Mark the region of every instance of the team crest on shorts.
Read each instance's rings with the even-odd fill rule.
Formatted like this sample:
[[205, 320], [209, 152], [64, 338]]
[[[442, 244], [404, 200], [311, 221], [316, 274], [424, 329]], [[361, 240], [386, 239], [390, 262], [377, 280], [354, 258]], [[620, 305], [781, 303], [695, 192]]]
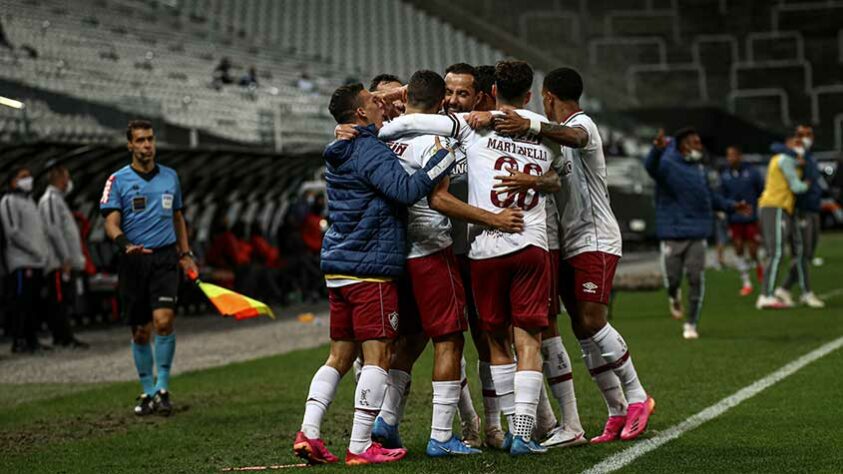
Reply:
[[394, 311], [388, 315], [389, 320], [391, 327], [392, 325], [393, 330], [397, 331], [398, 330], [399, 320], [399, 316], [398, 312]]
[[587, 282], [582, 285], [583, 289], [584, 292], [589, 293], [596, 293], [596, 290], [599, 286], [592, 282]]

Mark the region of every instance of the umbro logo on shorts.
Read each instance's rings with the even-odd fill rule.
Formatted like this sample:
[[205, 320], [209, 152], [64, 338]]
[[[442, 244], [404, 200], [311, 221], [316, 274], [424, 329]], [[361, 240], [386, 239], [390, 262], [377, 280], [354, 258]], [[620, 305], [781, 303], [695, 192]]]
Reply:
[[589, 293], [596, 293], [596, 290], [599, 286], [592, 282], [587, 282], [582, 285], [583, 289], [584, 292]]
[[158, 298], [159, 303], [160, 302], [174, 302], [175, 300], [176, 299], [172, 297], [162, 296]]
[[392, 312], [392, 313], [388, 315], [389, 321], [393, 329], [393, 330], [397, 331], [398, 330], [399, 320], [399, 316], [398, 312]]

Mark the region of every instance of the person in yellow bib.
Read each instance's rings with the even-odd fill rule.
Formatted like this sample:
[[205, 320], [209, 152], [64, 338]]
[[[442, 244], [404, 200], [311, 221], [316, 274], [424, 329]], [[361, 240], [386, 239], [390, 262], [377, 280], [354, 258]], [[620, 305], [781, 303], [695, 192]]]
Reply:
[[[777, 309], [789, 306], [774, 295], [785, 245], [789, 242], [792, 231], [794, 239], [798, 239], [801, 231], [793, 219], [796, 195], [803, 193], [809, 188], [809, 183], [802, 180], [801, 160], [804, 154], [804, 148], [800, 138], [793, 136], [786, 140], [787, 152], [774, 155], [769, 162], [764, 190], [759, 200], [759, 216], [763, 240], [766, 251], [762, 291], [756, 303], [757, 309]], [[803, 261], [797, 254], [790, 257], [796, 261]], [[800, 272], [808, 271], [800, 265]]]

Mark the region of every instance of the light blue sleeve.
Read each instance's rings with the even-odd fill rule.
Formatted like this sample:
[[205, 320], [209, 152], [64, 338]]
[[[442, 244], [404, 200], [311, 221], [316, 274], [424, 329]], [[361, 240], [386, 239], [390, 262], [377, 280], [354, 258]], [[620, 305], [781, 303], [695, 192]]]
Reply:
[[184, 206], [183, 205], [183, 200], [180, 182], [178, 175], [174, 172], [175, 188], [175, 192], [173, 206], [174, 211], [182, 210]]
[[796, 161], [788, 155], [782, 154], [779, 162], [779, 166], [787, 181], [792, 192], [796, 194], [801, 194], [808, 190], [808, 185], [799, 178], [796, 168]]
[[120, 182], [118, 179], [116, 174], [112, 174], [108, 179], [105, 184], [100, 202], [100, 210], [108, 210], [115, 209], [119, 211], [123, 211], [123, 206], [120, 189]]

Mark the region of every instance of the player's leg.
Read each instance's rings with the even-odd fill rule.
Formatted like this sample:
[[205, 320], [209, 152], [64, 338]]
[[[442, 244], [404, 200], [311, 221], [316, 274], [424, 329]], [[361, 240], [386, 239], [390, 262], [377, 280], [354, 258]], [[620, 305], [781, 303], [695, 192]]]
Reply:
[[685, 267], [689, 284], [688, 311], [686, 322], [683, 329], [683, 337], [686, 339], [694, 339], [698, 338], [697, 328], [701, 315], [703, 304], [705, 289], [705, 272], [706, 244], [705, 240], [690, 241], [685, 254]]
[[751, 265], [755, 265], [756, 275], [759, 285], [763, 284], [763, 262], [760, 261], [758, 253], [759, 245], [761, 238], [759, 227], [759, 222], [757, 221], [747, 224], [746, 229], [745, 241]]
[[779, 308], [791, 305], [793, 301], [787, 301], [785, 292], [778, 292], [780, 295], [775, 295], [780, 266], [784, 251], [784, 245], [788, 240], [790, 229], [786, 219], [787, 215], [781, 208], [761, 208], [759, 212], [762, 234], [766, 252], [766, 261], [764, 267], [764, 279], [762, 287], [762, 292], [755, 305], [759, 309]]
[[798, 212], [792, 218], [792, 232], [793, 250], [791, 254], [793, 264], [796, 268], [796, 274], [801, 289], [800, 302], [812, 308], [822, 308], [826, 305], [812, 292], [810, 278], [810, 269], [813, 252], [812, 246], [814, 241], [812, 226], [810, 220], [810, 213]]
[[165, 415], [169, 415], [172, 411], [169, 388], [170, 373], [176, 349], [176, 334], [174, 330], [175, 310], [180, 280], [177, 251], [173, 248], [160, 251], [146, 257], [151, 263], [151, 270], [149, 274], [149, 299], [152, 310], [153, 325], [156, 333], [154, 346], [157, 375], [155, 402], [156, 410]]
[[343, 288], [352, 307], [352, 320], [355, 339], [361, 342], [364, 363], [355, 392], [354, 417], [346, 460], [347, 465], [382, 463], [400, 460], [407, 454], [404, 448], [388, 449], [372, 441], [372, 429], [376, 418], [381, 409], [386, 391], [391, 355], [391, 346], [396, 336], [399, 323], [398, 302], [398, 290], [396, 282], [364, 282]]
[[[601, 252], [588, 252], [568, 259], [575, 272], [574, 278], [578, 310], [574, 320], [573, 328], [585, 350], [597, 351], [606, 364], [589, 369], [594, 374], [610, 370], [617, 376], [628, 402], [626, 422], [620, 436], [624, 440], [633, 439], [643, 433], [654, 407], [654, 400], [647, 395], [640, 381], [624, 338], [608, 321], [608, 302], [619, 257]], [[590, 281], [594, 285], [586, 285]]]
[[121, 302], [121, 314], [126, 324], [131, 328], [132, 336], [131, 348], [134, 362], [143, 392], [138, 398], [138, 403], [134, 409], [135, 415], [142, 416], [150, 414], [154, 411], [153, 401], [155, 394], [154, 369], [154, 358], [151, 344], [153, 335], [153, 324], [148, 287], [148, 279], [149, 273], [148, 256], [122, 256], [119, 268], [118, 290]]
[[746, 236], [746, 229], [749, 224], [736, 223], [730, 226], [733, 247], [736, 255], [736, 265], [740, 275], [742, 286], [740, 293], [743, 296], [748, 296], [752, 291], [752, 283], [749, 275], [750, 263], [746, 257], [746, 249], [747, 245]]
[[670, 240], [661, 241], [660, 247], [661, 251], [661, 260], [663, 277], [669, 300], [669, 310], [671, 315], [674, 319], [681, 320], [684, 314], [681, 292], [681, 282], [684, 269], [683, 264], [684, 241]]
[[[477, 324], [477, 313], [471, 288], [471, 276], [469, 260], [465, 255], [455, 257], [460, 280], [464, 289], [466, 311], [472, 339], [478, 354], [478, 370], [483, 392], [484, 406], [484, 414], [486, 418], [486, 438], [492, 441], [492, 445], [503, 443], [503, 438], [500, 428], [500, 412], [494, 390], [490, 371], [488, 339]], [[460, 380], [461, 385], [458, 412], [461, 422], [461, 433], [463, 442], [474, 448], [479, 448], [484, 444], [480, 434], [481, 420], [474, 407], [468, 382], [465, 358], [462, 356]]]
[[138, 403], [134, 410], [136, 415], [141, 416], [150, 414], [154, 411], [153, 404], [153, 400], [155, 393], [154, 368], [154, 361], [152, 349], [150, 342], [152, 335], [152, 321], [145, 324], [132, 326], [132, 350], [133, 358], [143, 392], [138, 398]]
[[562, 415], [562, 419], [554, 430], [550, 432], [547, 440], [542, 444], [547, 447], [556, 446], [571, 446], [587, 442], [579, 417], [573, 379], [571, 360], [563, 344], [557, 325], [557, 319], [554, 315], [550, 320], [548, 328], [542, 335], [543, 372], [547, 380], [551, 393], [559, 404]]

